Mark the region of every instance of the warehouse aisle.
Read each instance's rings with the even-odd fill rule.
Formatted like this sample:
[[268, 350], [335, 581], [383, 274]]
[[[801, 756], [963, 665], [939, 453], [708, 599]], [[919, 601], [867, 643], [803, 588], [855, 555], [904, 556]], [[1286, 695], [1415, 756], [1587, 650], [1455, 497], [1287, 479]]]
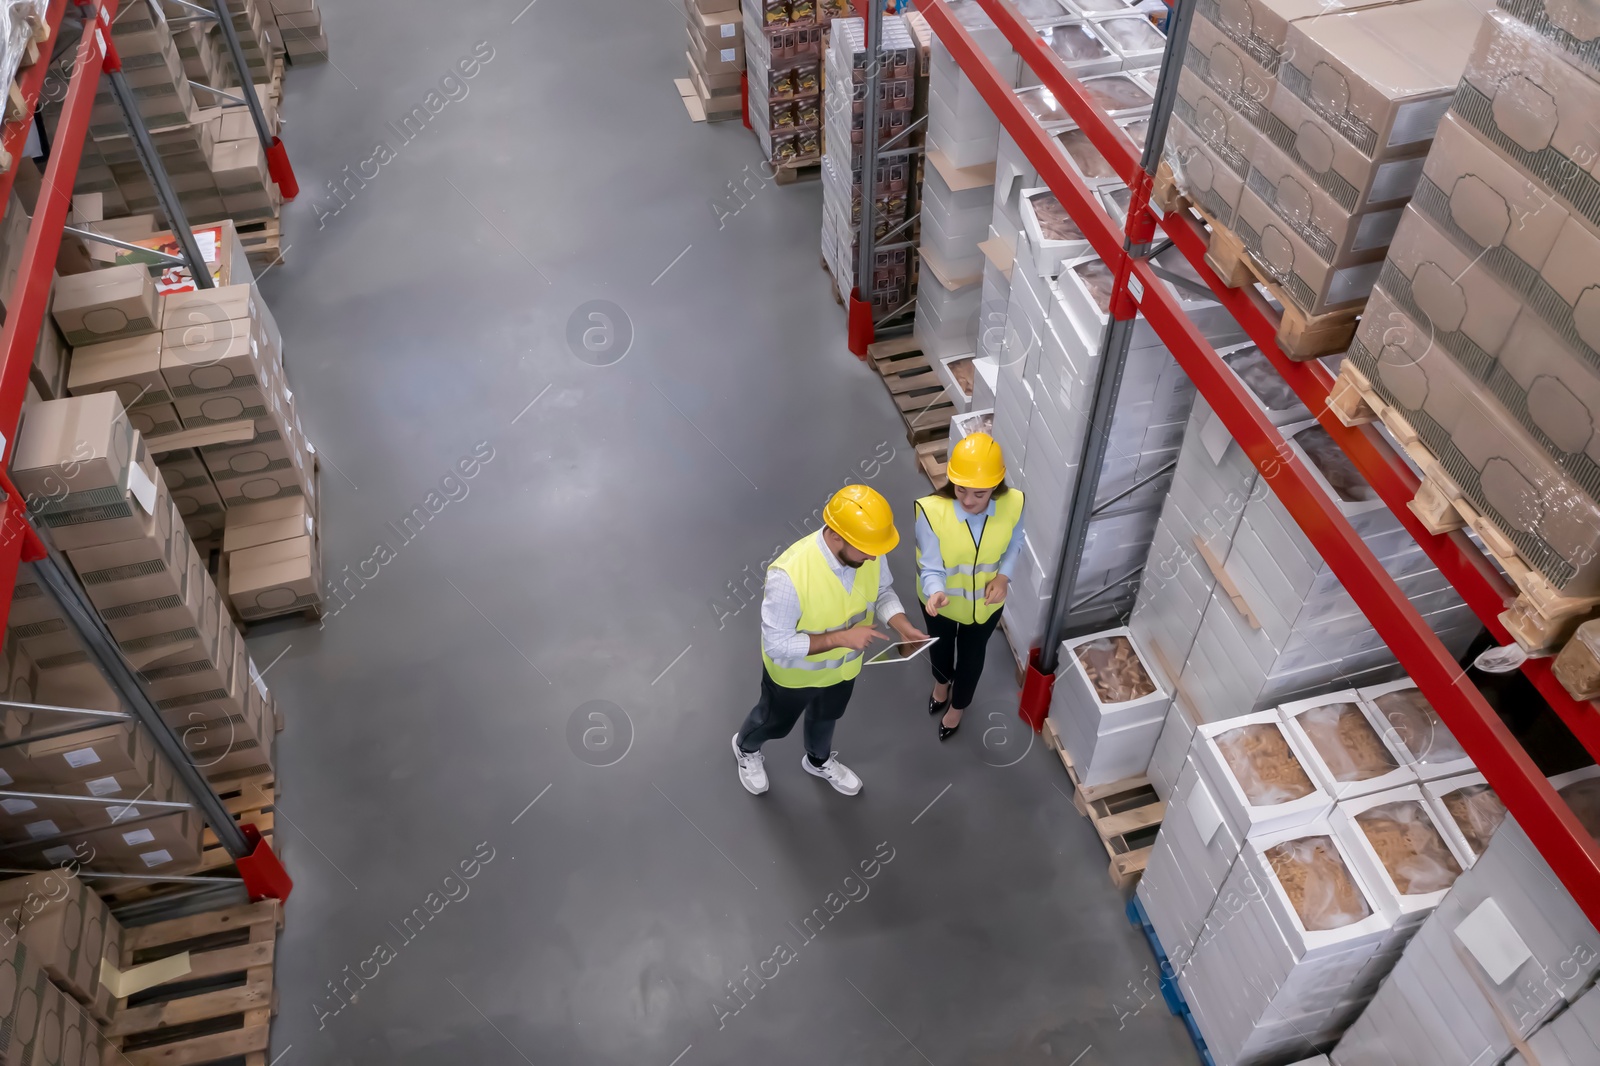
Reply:
[[[278, 964], [281, 1004], [272, 1049], [282, 1063], [780, 1063], [1163, 1064], [1195, 1061], [1180, 1026], [1161, 1007], [1149, 952], [1127, 926], [1091, 828], [1071, 811], [1059, 765], [1018, 721], [1002, 641], [965, 730], [942, 746], [925, 711], [928, 677], [919, 667], [868, 671], [837, 734], [841, 755], [866, 781], [854, 800], [801, 773], [798, 734], [768, 748], [772, 790], [757, 800], [740, 790], [727, 740], [757, 694], [760, 563], [796, 537], [834, 487], [862, 479], [886, 494], [909, 525], [912, 499], [927, 490], [883, 388], [844, 348], [843, 323], [818, 264], [819, 184], [780, 188], [759, 181], [755, 141], [738, 125], [691, 126], [670, 83], [682, 71], [682, 12], [673, 0], [494, 0], [441, 17], [421, 0], [350, 0], [327, 13], [334, 65], [294, 71], [286, 135], [304, 192], [286, 216], [287, 263], [264, 276], [312, 440], [321, 448], [325, 574], [347, 590], [323, 625], [259, 628], [250, 643], [288, 714], [278, 832], [297, 882]], [[903, 599], [913, 603], [910, 537], [891, 559]]]

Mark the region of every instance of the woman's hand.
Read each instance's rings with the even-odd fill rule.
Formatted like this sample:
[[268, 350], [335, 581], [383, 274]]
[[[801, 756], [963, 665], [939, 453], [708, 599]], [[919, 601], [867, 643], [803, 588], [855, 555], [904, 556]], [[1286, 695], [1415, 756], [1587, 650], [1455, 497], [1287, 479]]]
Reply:
[[949, 603], [949, 596], [942, 590], [932, 594], [928, 599], [926, 605], [929, 616], [938, 616], [939, 612]]
[[903, 642], [915, 642], [927, 640], [929, 636], [913, 625], [905, 614], [899, 614], [890, 620], [891, 627], [895, 629]]
[[984, 595], [984, 602], [988, 605], [997, 605], [1003, 603], [1007, 597], [1009, 586], [1009, 578], [1003, 575], [997, 575], [986, 584]]

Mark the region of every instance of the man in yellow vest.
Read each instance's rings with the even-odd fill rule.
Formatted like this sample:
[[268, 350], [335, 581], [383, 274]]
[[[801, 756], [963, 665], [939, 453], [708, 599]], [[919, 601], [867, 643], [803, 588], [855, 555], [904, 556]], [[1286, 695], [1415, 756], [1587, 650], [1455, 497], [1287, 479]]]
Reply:
[[843, 715], [869, 643], [888, 637], [873, 624], [882, 618], [906, 641], [924, 640], [927, 636], [910, 623], [895, 592], [885, 556], [899, 541], [889, 504], [877, 491], [862, 485], [847, 485], [830, 499], [823, 510], [824, 528], [796, 542], [776, 558], [767, 571], [762, 608], [762, 655], [764, 664], [760, 698], [733, 739], [741, 784], [754, 795], [767, 791], [768, 783], [761, 747], [768, 740], [786, 736], [804, 713], [805, 771], [828, 781], [840, 794], [855, 795], [862, 789], [862, 780], [839, 760], [831, 747], [835, 723]]

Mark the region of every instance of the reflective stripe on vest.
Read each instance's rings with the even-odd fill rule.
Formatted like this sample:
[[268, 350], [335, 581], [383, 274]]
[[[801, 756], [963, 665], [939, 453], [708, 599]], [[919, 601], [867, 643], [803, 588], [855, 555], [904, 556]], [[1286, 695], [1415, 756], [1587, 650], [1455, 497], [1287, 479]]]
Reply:
[[[790, 546], [770, 565], [787, 573], [795, 588], [802, 609], [796, 632], [820, 635], [874, 621], [874, 611], [880, 584], [880, 564], [876, 558], [856, 569], [852, 588], [847, 592], [827, 560], [818, 534], [812, 534]], [[770, 678], [781, 686], [795, 688], [827, 686], [858, 676], [864, 652], [841, 648], [803, 657], [774, 659], [763, 650], [763, 660]]]
[[[942, 616], [961, 624], [983, 623], [999, 610], [999, 605], [982, 603], [985, 586], [999, 573], [999, 563], [1009, 545], [1022, 512], [1024, 497], [1021, 491], [1014, 488], [992, 499], [995, 513], [983, 522], [980, 544], [975, 542], [965, 514], [954, 499], [938, 495], [923, 497], [916, 503], [939, 540], [946, 595], [951, 601], [940, 612]], [[918, 580], [918, 598], [926, 605], [927, 598]], [[919, 571], [923, 564], [920, 548], [917, 553]]]

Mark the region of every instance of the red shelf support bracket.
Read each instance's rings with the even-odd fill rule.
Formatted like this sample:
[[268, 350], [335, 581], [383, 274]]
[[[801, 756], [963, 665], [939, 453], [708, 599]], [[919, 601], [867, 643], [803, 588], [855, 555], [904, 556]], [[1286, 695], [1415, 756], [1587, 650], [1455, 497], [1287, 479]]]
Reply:
[[251, 855], [236, 858], [235, 863], [252, 902], [266, 899], [287, 900], [293, 888], [293, 882], [282, 862], [254, 824], [245, 824], [240, 827], [252, 848]]

